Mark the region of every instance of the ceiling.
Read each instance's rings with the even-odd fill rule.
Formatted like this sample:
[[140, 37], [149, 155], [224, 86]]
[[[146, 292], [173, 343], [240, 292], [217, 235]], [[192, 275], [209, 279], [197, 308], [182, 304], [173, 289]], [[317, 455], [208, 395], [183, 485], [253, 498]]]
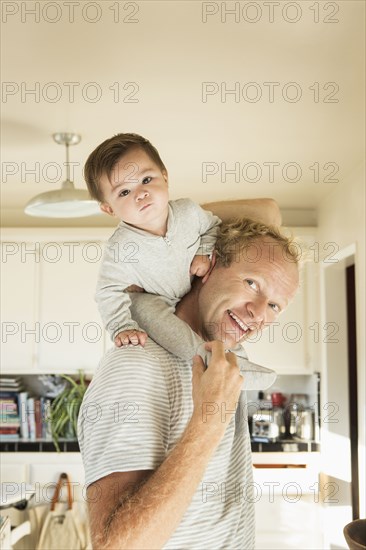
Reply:
[[[365, 3], [361, 1], [314, 2], [233, 2], [157, 1], [120, 2], [104, 0], [99, 2], [2, 2], [2, 154], [1, 217], [3, 226], [114, 225], [117, 221], [102, 215], [76, 220], [45, 220], [26, 216], [22, 210], [29, 199], [38, 193], [58, 188], [65, 177], [64, 150], [52, 141], [52, 132], [74, 131], [82, 135], [82, 142], [71, 149], [75, 185], [83, 189], [82, 167], [90, 151], [100, 142], [118, 132], [137, 132], [150, 139], [158, 149], [168, 169], [172, 199], [188, 196], [199, 202], [241, 198], [274, 197], [284, 210], [302, 210], [313, 216], [320, 201], [338, 185], [343, 181], [362, 160], [364, 152], [364, 35]], [[237, 10], [235, 14], [225, 13], [225, 6]]]

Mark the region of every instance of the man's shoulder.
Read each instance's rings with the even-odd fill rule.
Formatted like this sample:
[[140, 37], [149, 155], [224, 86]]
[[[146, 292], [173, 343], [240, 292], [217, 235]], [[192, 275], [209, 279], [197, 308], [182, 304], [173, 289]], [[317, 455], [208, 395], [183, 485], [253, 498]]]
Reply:
[[158, 344], [148, 337], [145, 346], [137, 345], [139, 346], [130, 345], [119, 347], [113, 346], [105, 353], [100, 362], [126, 361], [125, 360], [129, 361], [134, 359], [138, 360], [142, 358], [153, 361], [159, 360], [162, 355], [170, 357], [170, 354]]
[[148, 341], [145, 347], [131, 346], [110, 349], [103, 357], [83, 399], [78, 420], [78, 438], [85, 469], [85, 481], [89, 484], [113, 472], [156, 469], [164, 459], [168, 447], [172, 409], [171, 403], [176, 399], [175, 371], [171, 361], [172, 356], [152, 341]]
[[110, 394], [121, 392], [121, 388], [132, 387], [144, 389], [147, 391], [162, 383], [175, 367], [179, 359], [175, 357], [149, 338], [144, 347], [131, 345], [118, 348], [114, 347], [107, 351], [102, 358], [93, 378], [91, 386], [91, 393], [102, 393], [107, 392]]

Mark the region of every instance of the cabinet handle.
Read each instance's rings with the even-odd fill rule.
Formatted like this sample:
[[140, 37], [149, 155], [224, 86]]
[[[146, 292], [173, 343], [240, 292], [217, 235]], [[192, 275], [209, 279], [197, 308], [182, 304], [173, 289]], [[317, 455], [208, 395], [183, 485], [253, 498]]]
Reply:
[[268, 469], [293, 468], [305, 468], [308, 466], [305, 464], [253, 464], [254, 469], [255, 468], [260, 468], [264, 469], [264, 468]]

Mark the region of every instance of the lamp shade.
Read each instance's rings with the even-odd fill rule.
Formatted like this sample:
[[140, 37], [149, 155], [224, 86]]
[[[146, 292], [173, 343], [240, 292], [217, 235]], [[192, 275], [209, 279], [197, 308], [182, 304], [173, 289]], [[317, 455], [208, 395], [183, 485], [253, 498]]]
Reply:
[[100, 214], [101, 212], [97, 201], [91, 199], [87, 191], [83, 190], [75, 189], [73, 182], [67, 180], [63, 182], [61, 189], [42, 193], [32, 198], [27, 204], [24, 211], [28, 215], [37, 217], [56, 218], [69, 218], [82, 217]]
[[98, 202], [92, 199], [86, 190], [75, 189], [74, 185], [70, 178], [69, 146], [78, 144], [82, 137], [78, 134], [67, 132], [59, 132], [52, 135], [55, 143], [66, 146], [66, 178], [60, 189], [42, 193], [32, 198], [25, 207], [24, 212], [28, 215], [36, 217], [55, 218], [75, 218], [96, 215], [101, 213]]

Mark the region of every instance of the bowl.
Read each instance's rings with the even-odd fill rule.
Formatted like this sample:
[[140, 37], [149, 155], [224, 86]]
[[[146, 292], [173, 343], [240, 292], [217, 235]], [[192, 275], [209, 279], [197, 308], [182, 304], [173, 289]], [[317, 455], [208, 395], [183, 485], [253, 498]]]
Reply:
[[350, 550], [366, 550], [366, 519], [358, 519], [351, 522], [345, 526], [343, 531], [345, 538]]

